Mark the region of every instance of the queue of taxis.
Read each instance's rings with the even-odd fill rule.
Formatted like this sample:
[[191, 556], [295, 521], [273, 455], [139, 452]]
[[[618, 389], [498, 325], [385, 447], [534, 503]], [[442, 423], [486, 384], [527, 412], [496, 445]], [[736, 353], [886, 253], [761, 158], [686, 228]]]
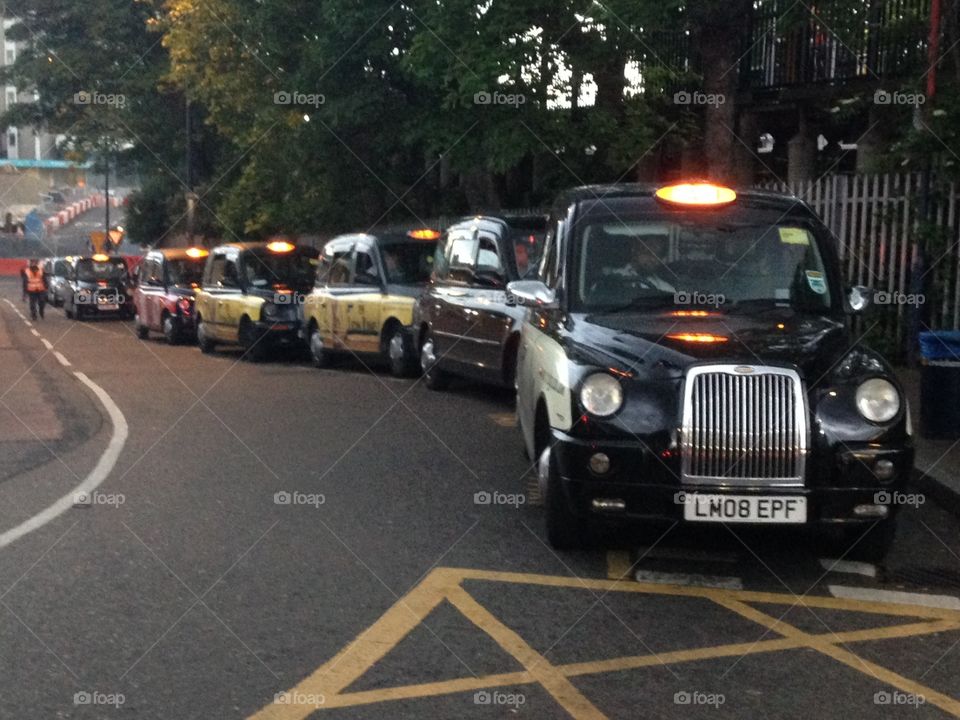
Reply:
[[349, 354], [387, 361], [393, 375], [400, 377], [415, 373], [417, 366], [417, 350], [413, 329], [414, 306], [430, 278], [439, 233], [429, 229], [417, 229], [406, 233], [352, 234], [334, 238], [325, 245], [320, 257], [315, 289], [303, 300], [304, 332], [314, 364], [323, 368], [337, 355]]
[[311, 247], [295, 244], [282, 238], [268, 242], [240, 242], [223, 244], [209, 251], [195, 303], [197, 342], [202, 352], [211, 353], [220, 345], [240, 345], [245, 359], [255, 362], [263, 359], [271, 349], [300, 347], [301, 310], [299, 298], [310, 291], [315, 280], [318, 252]]
[[619, 185], [580, 188], [561, 195], [550, 216], [539, 277], [510, 283], [509, 292], [527, 310], [518, 354], [517, 413], [527, 452], [536, 461], [549, 541], [559, 549], [582, 545], [594, 526], [625, 522], [738, 523], [806, 528], [855, 546], [859, 555], [882, 558], [894, 537], [896, 508], [889, 497], [905, 487], [913, 462], [912, 430], [905, 394], [892, 368], [882, 356], [855, 340], [851, 318], [866, 309], [870, 295], [864, 287], [844, 288], [835, 238], [803, 201], [782, 195], [693, 183], [663, 187]]
[[151, 331], [161, 333], [169, 344], [174, 345], [195, 337], [196, 331], [195, 295], [202, 280], [205, 263], [209, 253], [205, 248], [175, 248], [150, 251], [144, 258], [137, 269], [137, 284], [133, 296], [135, 329], [138, 338], [147, 339]]

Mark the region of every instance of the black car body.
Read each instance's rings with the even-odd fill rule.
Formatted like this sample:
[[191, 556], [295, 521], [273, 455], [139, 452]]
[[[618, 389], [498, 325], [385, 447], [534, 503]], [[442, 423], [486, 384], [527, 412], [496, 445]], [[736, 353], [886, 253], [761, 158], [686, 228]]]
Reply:
[[508, 217], [478, 216], [458, 222], [446, 231], [438, 248], [430, 283], [416, 305], [415, 317], [421, 368], [428, 388], [439, 389], [445, 386], [449, 375], [458, 375], [494, 385], [513, 387], [516, 356], [524, 311], [513, 302], [506, 290], [507, 284], [536, 272], [546, 221], [546, 216], [526, 216]]
[[850, 316], [865, 309], [866, 288], [844, 288], [834, 238], [813, 212], [797, 198], [748, 191], [714, 204], [680, 204], [656, 197], [652, 187], [620, 185], [577, 189], [562, 196], [552, 212], [538, 281], [514, 282], [509, 289], [527, 309], [518, 363], [518, 416], [528, 453], [537, 460], [550, 540], [560, 547], [577, 544], [589, 521], [775, 522], [845, 529], [869, 535], [863, 546], [882, 555], [892, 538], [897, 494], [903, 490], [913, 462], [912, 431], [904, 391], [884, 357], [855, 341]]
[[66, 281], [61, 288], [60, 297], [67, 317], [79, 320], [89, 317], [133, 317], [133, 304], [132, 299], [133, 283], [124, 259], [117, 256], [95, 255], [71, 258]]

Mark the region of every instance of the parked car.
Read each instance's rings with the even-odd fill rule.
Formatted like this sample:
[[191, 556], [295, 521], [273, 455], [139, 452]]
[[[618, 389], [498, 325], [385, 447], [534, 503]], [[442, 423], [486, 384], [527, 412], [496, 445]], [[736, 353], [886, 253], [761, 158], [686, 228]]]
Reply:
[[49, 304], [55, 307], [61, 307], [63, 304], [64, 288], [67, 284], [67, 278], [71, 265], [71, 258], [67, 257], [52, 257], [43, 261], [43, 268], [47, 283], [47, 300]]
[[334, 238], [323, 248], [315, 289], [305, 300], [304, 313], [306, 334], [314, 363], [319, 367], [327, 365], [335, 354], [348, 353], [388, 360], [393, 375], [403, 376], [413, 373], [418, 365], [413, 329], [413, 309], [417, 298], [423, 291], [430, 276], [439, 233], [428, 228], [405, 233], [353, 234]]
[[196, 331], [195, 294], [202, 280], [208, 251], [202, 248], [175, 248], [150, 251], [144, 258], [137, 271], [138, 281], [133, 297], [135, 312], [134, 320], [137, 336], [145, 340], [151, 331], [162, 333], [169, 344], [176, 344], [195, 337]]
[[435, 265], [428, 288], [418, 302], [416, 314], [420, 365], [426, 385], [433, 390], [445, 388], [451, 375], [459, 375], [491, 384], [513, 387], [523, 310], [514, 303], [506, 291], [508, 283], [535, 273], [540, 254], [546, 222], [546, 216], [498, 217], [479, 216], [461, 221], [447, 229], [437, 253]]
[[66, 316], [78, 320], [90, 317], [117, 317], [128, 318], [133, 316], [133, 305], [132, 301], [133, 283], [123, 258], [101, 254], [89, 256], [72, 257], [65, 282], [62, 287], [60, 295]]
[[580, 188], [562, 195], [551, 215], [539, 278], [511, 283], [509, 290], [527, 310], [518, 357], [518, 418], [526, 448], [537, 461], [539, 481], [545, 499], [547, 536], [554, 547], [569, 548], [582, 542], [591, 525], [618, 521], [768, 524], [852, 532], [862, 556], [880, 559], [893, 540], [898, 495], [910, 475], [913, 458], [912, 429], [904, 391], [884, 357], [857, 342], [851, 331], [850, 315], [864, 311], [871, 296], [867, 288], [843, 288], [835, 238], [804, 203], [793, 197], [700, 184], [659, 188], [631, 185]]
[[296, 245], [284, 239], [270, 242], [243, 242], [224, 244], [213, 249], [208, 256], [200, 289], [196, 295], [197, 342], [202, 352], [211, 354], [219, 344], [239, 344], [244, 350], [244, 358], [253, 361], [261, 360], [273, 347], [291, 348], [300, 346], [301, 308], [299, 298], [309, 291], [314, 283], [318, 253], [314, 248]]

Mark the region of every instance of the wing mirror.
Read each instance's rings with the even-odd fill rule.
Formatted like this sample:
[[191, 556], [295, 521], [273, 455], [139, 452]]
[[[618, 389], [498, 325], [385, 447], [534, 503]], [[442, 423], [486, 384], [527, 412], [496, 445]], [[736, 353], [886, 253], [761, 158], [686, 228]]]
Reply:
[[512, 301], [521, 306], [548, 309], [557, 307], [557, 293], [538, 280], [521, 280], [510, 282], [507, 286], [508, 301]]
[[873, 295], [872, 291], [869, 287], [857, 285], [849, 288], [847, 296], [848, 303], [851, 314], [858, 315], [864, 314], [873, 304]]

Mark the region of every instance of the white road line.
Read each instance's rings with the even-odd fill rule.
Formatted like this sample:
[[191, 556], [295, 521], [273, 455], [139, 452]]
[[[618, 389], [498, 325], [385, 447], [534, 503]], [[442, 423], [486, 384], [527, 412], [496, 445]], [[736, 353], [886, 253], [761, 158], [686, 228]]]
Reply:
[[679, 573], [673, 573], [637, 570], [635, 574], [635, 581], [642, 583], [664, 584], [686, 586], [710, 587], [720, 589], [743, 590], [741, 578], [734, 577]]
[[41, 341], [44, 345], [47, 350], [53, 350], [53, 344], [45, 338], [41, 338]]
[[40, 333], [35, 329], [31, 329], [31, 333], [35, 336], [37, 337], [41, 337]]
[[33, 323], [25, 319], [24, 320], [26, 326], [31, 328], [33, 327]]
[[956, 610], [960, 610], [960, 598], [946, 595], [937, 595], [884, 590], [836, 585], [828, 585], [828, 589], [835, 598], [884, 602]]
[[128, 435], [129, 429], [123, 413], [106, 392], [80, 371], [73, 373], [76, 378], [90, 389], [105, 408], [110, 418], [113, 428], [111, 439], [96, 465], [87, 477], [68, 494], [62, 497], [40, 512], [17, 526], [0, 534], [0, 548], [4, 548], [25, 535], [47, 524], [73, 507], [76, 496], [82, 493], [89, 494], [99, 486], [110, 474], [122, 450]]
[[71, 364], [64, 355], [57, 351], [52, 352], [56, 358], [62, 365], [70, 368]]
[[877, 569], [876, 565], [864, 562], [843, 560], [837, 560], [826, 558], [820, 558], [819, 563], [827, 571], [846, 574], [853, 574], [871, 578], [877, 578]]

